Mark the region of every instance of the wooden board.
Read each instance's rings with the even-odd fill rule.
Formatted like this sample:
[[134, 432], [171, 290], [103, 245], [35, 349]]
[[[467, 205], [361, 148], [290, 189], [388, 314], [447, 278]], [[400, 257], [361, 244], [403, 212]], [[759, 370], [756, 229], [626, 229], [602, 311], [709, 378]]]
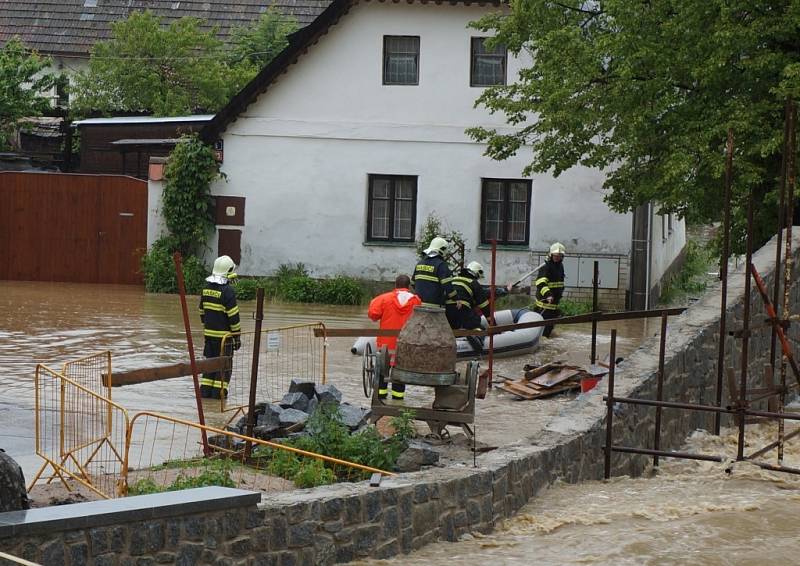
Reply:
[[572, 366], [566, 366], [556, 371], [551, 371], [531, 380], [531, 383], [547, 388], [555, 386], [577, 376], [582, 373], [582, 369]]
[[556, 368], [561, 367], [562, 362], [554, 361], [555, 362], [550, 362], [535, 368], [526, 369], [531, 366], [525, 366], [525, 377], [530, 380], [538, 377]]
[[[111, 387], [117, 387], [192, 375], [191, 363], [179, 363], [173, 365], [139, 369], [123, 372], [111, 372]], [[229, 371], [231, 367], [231, 357], [223, 356], [220, 357], [196, 360], [197, 374], [221, 371]], [[108, 374], [102, 374], [103, 386], [108, 386]]]
[[526, 400], [533, 400], [548, 397], [562, 392], [580, 389], [580, 382], [572, 379], [552, 387], [542, 387], [530, 381], [523, 380], [515, 381], [507, 382], [499, 386], [500, 389]]

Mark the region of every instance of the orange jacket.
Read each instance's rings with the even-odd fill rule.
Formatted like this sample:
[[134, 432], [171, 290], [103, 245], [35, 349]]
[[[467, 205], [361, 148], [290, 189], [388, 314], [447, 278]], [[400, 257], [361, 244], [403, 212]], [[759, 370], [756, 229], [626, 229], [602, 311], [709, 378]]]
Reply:
[[[369, 304], [368, 315], [373, 321], [380, 321], [380, 329], [401, 329], [412, 313], [415, 306], [421, 304], [420, 298], [405, 288], [397, 288], [391, 291], [384, 293], [374, 298]], [[385, 344], [393, 353], [396, 348], [397, 337], [382, 337], [378, 336], [376, 342], [379, 351]]]

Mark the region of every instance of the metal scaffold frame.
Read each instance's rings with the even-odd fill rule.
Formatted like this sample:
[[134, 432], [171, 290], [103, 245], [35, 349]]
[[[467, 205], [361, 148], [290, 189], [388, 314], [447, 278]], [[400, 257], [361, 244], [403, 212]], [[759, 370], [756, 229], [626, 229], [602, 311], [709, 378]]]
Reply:
[[[667, 325], [666, 316], [662, 317], [656, 399], [652, 400], [614, 396], [614, 353], [616, 345], [616, 330], [611, 333], [611, 365], [609, 374], [608, 393], [604, 398], [607, 406], [605, 456], [605, 479], [611, 478], [611, 454], [617, 452], [653, 456], [653, 465], [658, 466], [660, 457], [723, 462], [723, 456], [660, 450], [662, 408], [715, 413], [714, 434], [720, 435], [722, 414], [732, 414], [738, 431], [736, 461], [748, 461], [766, 470], [800, 474], [800, 469], [783, 466], [785, 442], [800, 434], [800, 428], [787, 434], [785, 430], [785, 420], [800, 421], [800, 414], [785, 412], [787, 394], [795, 387], [787, 382], [787, 365], [791, 370], [800, 387], [800, 371], [786, 333], [791, 323], [800, 319], [791, 313], [790, 297], [793, 273], [792, 236], [796, 174], [796, 104], [788, 99], [785, 106], [783, 155], [779, 189], [780, 196], [778, 214], [779, 224], [776, 247], [774, 282], [771, 299], [766, 284], [753, 264], [754, 198], [752, 187], [747, 198], [747, 226], [744, 299], [742, 329], [728, 329], [726, 317], [727, 305], [728, 264], [729, 260], [734, 143], [734, 133], [729, 128], [726, 147], [722, 256], [720, 260], [721, 300], [715, 405], [671, 402], [662, 400]], [[656, 407], [656, 416], [653, 449], [613, 445], [614, 408], [617, 403]], [[767, 325], [771, 327], [770, 363], [764, 371], [765, 387], [748, 389], [749, 342], [754, 329]], [[777, 440], [751, 453], [745, 454], [745, 425], [766, 420], [777, 420]], [[738, 386], [733, 368], [725, 368], [725, 343], [728, 335], [741, 340], [741, 365]], [[751, 319], [751, 285], [754, 281], [768, 317], [754, 325]], [[774, 383], [778, 341], [781, 347], [780, 374], [779, 384]], [[756, 459], [776, 449], [777, 465]], [[730, 405], [723, 406], [723, 385], [727, 380]], [[752, 409], [753, 404], [767, 401], [768, 411]], [[782, 308], [777, 308], [781, 291], [781, 265], [783, 278]]]

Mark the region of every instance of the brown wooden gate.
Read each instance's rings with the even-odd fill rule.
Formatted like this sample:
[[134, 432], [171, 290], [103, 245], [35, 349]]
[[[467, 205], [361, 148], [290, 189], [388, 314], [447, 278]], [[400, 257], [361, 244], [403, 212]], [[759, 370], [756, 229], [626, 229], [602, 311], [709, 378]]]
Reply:
[[140, 270], [141, 257], [146, 250], [147, 218], [147, 182], [124, 176], [13, 172], [0, 172], [0, 280], [55, 281], [89, 283], [142, 284], [143, 280]]

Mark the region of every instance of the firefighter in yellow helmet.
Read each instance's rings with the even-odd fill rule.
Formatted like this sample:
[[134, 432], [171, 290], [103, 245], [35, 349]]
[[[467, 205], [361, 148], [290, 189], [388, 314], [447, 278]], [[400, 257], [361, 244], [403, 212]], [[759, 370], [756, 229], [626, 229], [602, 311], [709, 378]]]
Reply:
[[455, 297], [455, 291], [452, 286], [452, 273], [444, 257], [449, 243], [443, 238], [438, 236], [431, 240], [430, 245], [425, 249], [414, 270], [412, 278], [415, 293], [421, 298], [422, 305], [444, 307], [448, 301], [452, 301]]
[[[446, 309], [448, 321], [452, 329], [481, 330], [481, 314], [490, 320], [489, 295], [487, 289], [480, 284], [479, 280], [484, 274], [483, 266], [478, 261], [472, 261], [453, 278], [452, 284], [456, 294], [453, 300], [448, 302]], [[467, 340], [476, 353], [481, 353], [483, 349], [483, 338], [478, 336], [468, 336]]]
[[[206, 280], [206, 285], [202, 291], [199, 308], [201, 320], [204, 326], [204, 357], [211, 358], [221, 356], [225, 337], [224, 355], [232, 356], [234, 350], [238, 350], [241, 345], [240, 333], [241, 329], [239, 310], [234, 289], [230, 284], [230, 280], [236, 277], [234, 261], [228, 256], [224, 254], [215, 260], [211, 275]], [[231, 372], [213, 372], [203, 375], [200, 381], [202, 398], [226, 398]], [[235, 335], [226, 337], [229, 333], [235, 333]]]
[[[545, 320], [556, 318], [560, 317], [559, 303], [562, 297], [564, 289], [564, 273], [563, 260], [565, 253], [565, 247], [557, 242], [551, 245], [545, 264], [539, 270], [535, 281], [536, 289], [536, 297], [534, 305], [534, 311], [540, 313]], [[549, 338], [553, 329], [553, 324], [544, 327], [543, 335]]]

